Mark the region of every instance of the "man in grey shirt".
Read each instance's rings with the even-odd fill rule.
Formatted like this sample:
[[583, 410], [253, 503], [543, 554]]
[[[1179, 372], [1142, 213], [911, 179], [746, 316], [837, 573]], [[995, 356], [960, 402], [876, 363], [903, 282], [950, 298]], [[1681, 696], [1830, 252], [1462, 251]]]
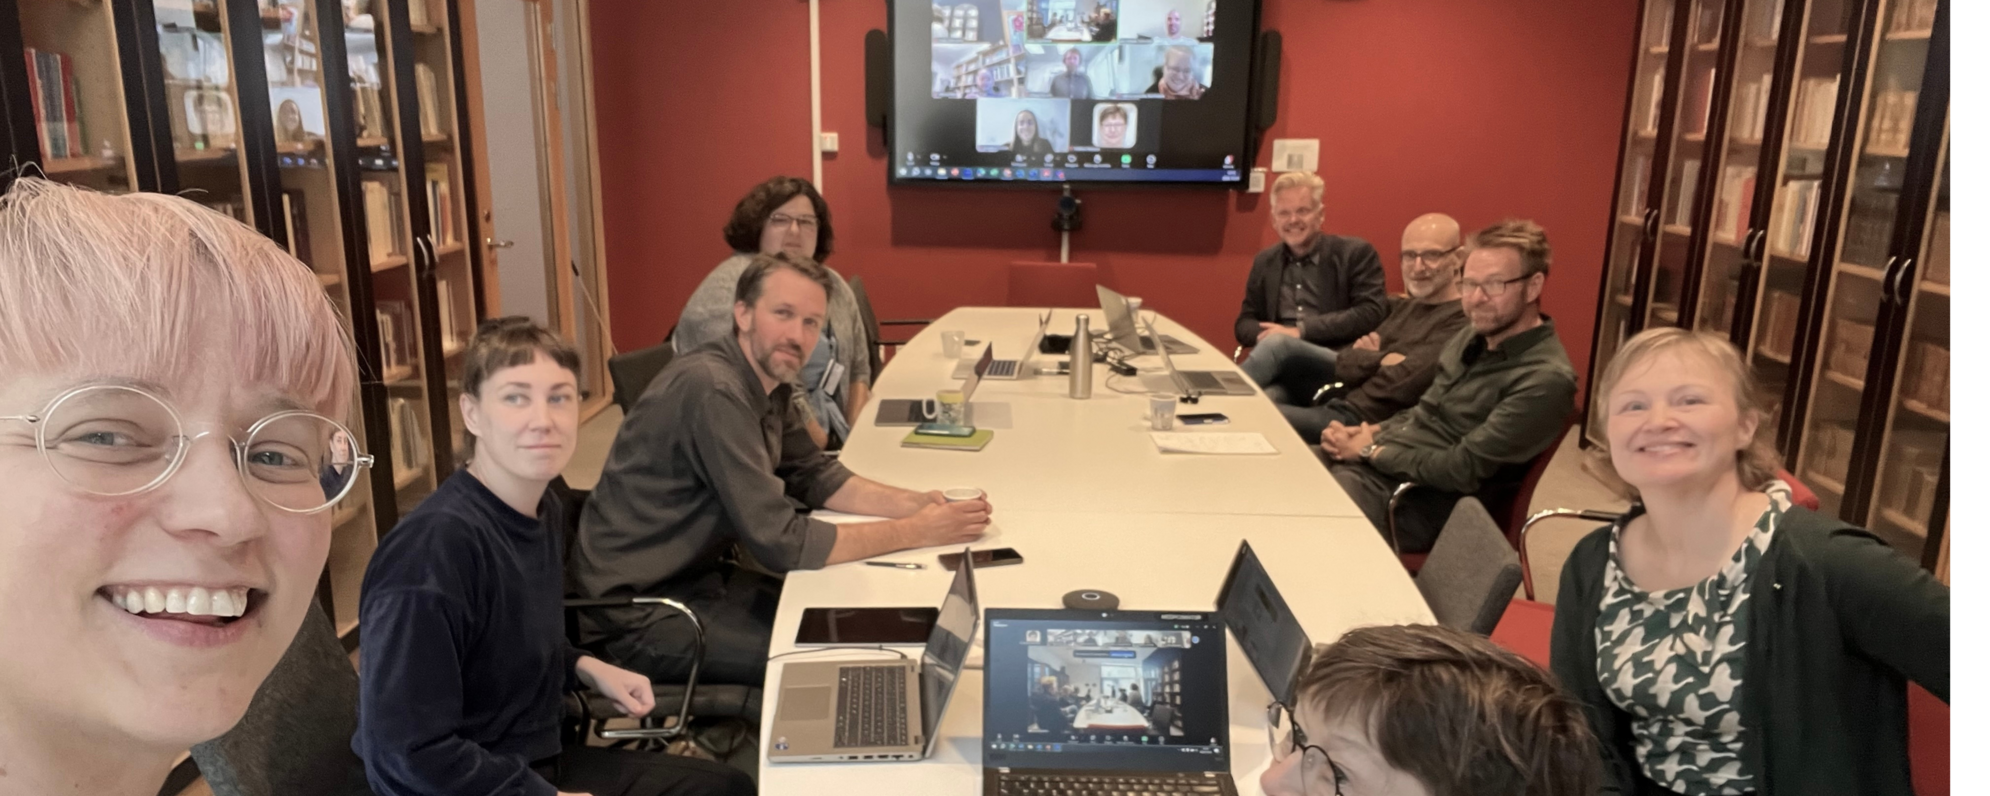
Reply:
[[[830, 281], [820, 263], [786, 254], [756, 255], [740, 277], [734, 311], [735, 334], [679, 357], [649, 386], [622, 423], [600, 481], [585, 507], [571, 565], [576, 588], [585, 597], [666, 596], [685, 602], [702, 618], [708, 644], [700, 681], [761, 685], [780, 582], [726, 557], [734, 545], [762, 567], [778, 573], [848, 562], [909, 548], [970, 543], [985, 531], [991, 508], [984, 500], [948, 503], [937, 493], [892, 488], [855, 475], [813, 443], [790, 396], [791, 381], [810, 355], [822, 328]], [[694, 632], [680, 614], [653, 605], [583, 611], [580, 624], [583, 647], [660, 682], [681, 681], [690, 671]], [[791, 499], [809, 507], [891, 519], [835, 526], [798, 512]]]

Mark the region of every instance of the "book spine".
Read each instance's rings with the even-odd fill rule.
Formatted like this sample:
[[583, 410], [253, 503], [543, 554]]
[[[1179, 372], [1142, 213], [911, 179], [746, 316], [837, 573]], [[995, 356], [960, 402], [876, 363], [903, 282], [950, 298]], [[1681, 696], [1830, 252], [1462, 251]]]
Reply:
[[43, 158], [48, 159], [55, 157], [51, 151], [51, 143], [48, 137], [47, 112], [44, 106], [40, 72], [36, 48], [29, 47], [24, 49], [24, 57], [27, 68], [28, 86], [35, 123], [36, 134]]
[[65, 141], [65, 150], [73, 157], [83, 156], [87, 150], [81, 129], [76, 93], [77, 88], [71, 58], [67, 53], [57, 53], [57, 61], [60, 71], [65, 123], [63, 130]]
[[64, 104], [62, 97], [60, 65], [51, 52], [36, 52], [36, 62], [41, 100], [45, 113], [42, 134], [47, 146], [46, 154], [50, 159], [68, 158], [69, 154], [66, 147], [66, 119], [63, 114]]

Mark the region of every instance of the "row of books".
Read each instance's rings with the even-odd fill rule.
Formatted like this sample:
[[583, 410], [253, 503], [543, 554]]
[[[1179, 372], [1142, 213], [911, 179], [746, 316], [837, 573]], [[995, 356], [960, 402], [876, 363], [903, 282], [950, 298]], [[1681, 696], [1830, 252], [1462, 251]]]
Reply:
[[1890, 439], [1886, 457], [1885, 484], [1877, 499], [1880, 505], [1904, 515], [1916, 524], [1923, 523], [1932, 515], [1944, 457], [1949, 436], [1942, 431], [1896, 427]]
[[1948, 211], [1942, 211], [1936, 215], [1930, 230], [1930, 240], [1927, 244], [1925, 262], [1921, 276], [1922, 281], [1940, 285], [1950, 285], [1949, 247], [1950, 227], [1950, 219]]
[[1798, 296], [1787, 291], [1771, 289], [1765, 293], [1762, 315], [1762, 334], [1758, 347], [1760, 351], [1772, 358], [1787, 362], [1792, 359], [1801, 303]]
[[457, 315], [455, 305], [456, 300], [451, 281], [446, 278], [437, 278], [438, 305], [437, 316], [441, 331], [442, 343], [445, 352], [451, 352], [465, 344], [465, 340], [456, 324]]
[[1937, 8], [1937, 0], [1899, 0], [1893, 6], [1888, 29], [1891, 33], [1922, 32], [1932, 30]]
[[81, 157], [87, 154], [87, 145], [81, 130], [72, 60], [68, 54], [28, 47], [24, 51], [35, 125], [43, 156], [51, 159]]
[[1646, 205], [1652, 158], [1650, 154], [1639, 154], [1634, 159], [1629, 179], [1624, 182], [1627, 193], [1623, 198], [1622, 206], [1626, 216], [1639, 216]]
[[1736, 93], [1732, 106], [1733, 117], [1729, 123], [1730, 137], [1759, 142], [1764, 138], [1767, 112], [1774, 75], [1765, 71], [1757, 79], [1740, 82], [1735, 88]]
[[1912, 134], [1915, 109], [1918, 101], [1918, 91], [1889, 88], [1880, 92], [1873, 109], [1867, 135], [1867, 151], [1904, 154], [1908, 148]]
[[1817, 179], [1796, 179], [1787, 182], [1778, 188], [1770, 226], [1771, 233], [1767, 245], [1772, 252], [1785, 256], [1800, 259], [1809, 257], [1817, 217], [1821, 182]]
[[1794, 145], [1822, 148], [1828, 145], [1836, 109], [1840, 82], [1839, 76], [1835, 75], [1828, 78], [1806, 78], [1799, 84], [1790, 124], [1791, 128], [1790, 139]]
[[358, 137], [363, 138], [389, 137], [389, 130], [380, 86], [376, 84], [354, 82], [353, 87], [355, 103], [356, 120], [359, 128]]
[[1687, 135], [1704, 136], [1708, 131], [1713, 91], [1716, 80], [1715, 67], [1709, 66], [1694, 73], [1685, 96], [1686, 104], [1682, 110], [1685, 131]]
[[437, 80], [434, 70], [424, 63], [417, 63], [415, 67], [417, 95], [419, 108], [419, 120], [423, 137], [433, 137], [445, 135], [437, 86]]
[[1712, 228], [1715, 239], [1739, 245], [1742, 233], [1750, 227], [1750, 214], [1754, 197], [1757, 171], [1755, 166], [1730, 165], [1725, 167], [1720, 188], [1716, 198]]
[[1950, 409], [1949, 399], [1950, 352], [1947, 347], [1933, 343], [1916, 341], [1909, 347], [1907, 366], [1898, 392], [1902, 398], [1913, 402], [1923, 408], [1946, 414]]
[[1689, 226], [1692, 222], [1692, 213], [1697, 192], [1701, 163], [1700, 159], [1687, 159], [1681, 165], [1679, 181], [1674, 185], [1675, 204], [1671, 223]]
[[428, 202], [430, 229], [434, 240], [439, 247], [456, 243], [458, 238], [455, 221], [458, 217], [458, 209], [451, 185], [449, 166], [445, 163], [432, 162], [425, 165], [425, 183]]
[[1850, 422], [1824, 422], [1818, 424], [1805, 442], [1805, 447], [1809, 473], [1835, 483], [1835, 486], [1826, 486], [1829, 491], [1838, 492], [1847, 479], [1853, 444], [1856, 438], [1856, 427]]
[[1875, 324], [1849, 318], [1837, 318], [1833, 320], [1830, 344], [1826, 352], [1826, 369], [1843, 377], [1863, 383], [1869, 362], [1875, 335]]
[[1748, 10], [1748, 16], [1744, 21], [1746, 38], [1756, 40], [1776, 40], [1779, 36], [1785, 0], [1770, 0], [1751, 5]]
[[419, 333], [409, 303], [399, 300], [384, 300], [376, 304], [376, 321], [379, 328], [382, 352], [382, 370], [388, 372], [414, 368], [416, 364], [416, 338]]
[[1854, 195], [1846, 221], [1840, 260], [1872, 267], [1880, 267], [1887, 261], [1900, 194], [1890, 190], [1865, 190]]
[[313, 258], [309, 244], [308, 229], [305, 213], [305, 198], [300, 191], [285, 190], [280, 196], [283, 213], [283, 220], [286, 225], [286, 246], [290, 255], [307, 265], [311, 267]]
[[363, 180], [361, 186], [370, 261], [374, 263], [382, 262], [399, 253], [399, 242], [404, 237], [403, 220], [398, 210], [399, 204], [398, 190], [390, 183], [374, 180]]
[[419, 413], [416, 402], [406, 398], [392, 397], [388, 399], [388, 413], [393, 446], [393, 457], [395, 474], [397, 481], [419, 471], [428, 465], [431, 457], [422, 432]]

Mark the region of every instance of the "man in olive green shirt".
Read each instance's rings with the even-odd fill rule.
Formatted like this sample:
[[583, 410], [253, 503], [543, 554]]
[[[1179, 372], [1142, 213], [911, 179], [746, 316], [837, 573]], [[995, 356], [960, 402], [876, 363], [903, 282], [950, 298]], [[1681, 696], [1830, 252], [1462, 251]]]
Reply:
[[1439, 356], [1439, 374], [1416, 406], [1379, 424], [1329, 424], [1321, 443], [1337, 482], [1387, 537], [1389, 497], [1400, 483], [1413, 482], [1425, 488], [1408, 492], [1396, 513], [1400, 552], [1428, 551], [1459, 497], [1516, 486], [1532, 460], [1554, 442], [1575, 407], [1576, 375], [1550, 319], [1541, 314], [1539, 305], [1552, 255], [1544, 230], [1530, 221], [1506, 220], [1474, 234], [1458, 286], [1471, 325], [1452, 338]]

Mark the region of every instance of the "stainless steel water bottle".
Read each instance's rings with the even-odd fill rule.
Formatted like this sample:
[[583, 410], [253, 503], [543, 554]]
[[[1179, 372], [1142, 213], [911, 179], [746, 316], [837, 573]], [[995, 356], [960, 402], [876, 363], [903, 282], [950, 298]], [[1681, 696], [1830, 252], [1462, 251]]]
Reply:
[[1078, 314], [1076, 320], [1076, 326], [1071, 342], [1070, 357], [1071, 365], [1069, 393], [1071, 398], [1088, 399], [1092, 391], [1093, 354], [1092, 339], [1088, 315]]

